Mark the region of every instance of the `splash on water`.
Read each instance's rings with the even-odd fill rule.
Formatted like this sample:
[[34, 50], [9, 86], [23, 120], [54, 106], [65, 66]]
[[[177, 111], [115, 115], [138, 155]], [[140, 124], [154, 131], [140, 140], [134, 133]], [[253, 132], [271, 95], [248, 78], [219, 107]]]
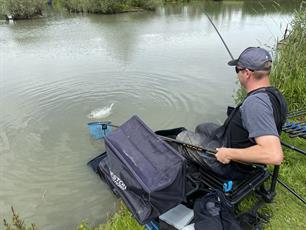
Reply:
[[111, 111], [114, 104], [113, 102], [111, 105], [107, 107], [108, 106], [102, 107], [104, 108], [99, 108], [92, 111], [90, 113], [88, 116], [88, 118], [93, 119], [102, 119], [108, 117], [110, 114], [111, 116], [112, 111]]

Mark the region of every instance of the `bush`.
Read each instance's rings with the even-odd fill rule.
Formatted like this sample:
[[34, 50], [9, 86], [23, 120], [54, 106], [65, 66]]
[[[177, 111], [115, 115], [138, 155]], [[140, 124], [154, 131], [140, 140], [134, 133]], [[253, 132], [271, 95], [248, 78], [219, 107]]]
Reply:
[[128, 11], [136, 7], [148, 10], [154, 10], [157, 6], [159, 1], [157, 0], [56, 0], [56, 4], [58, 4], [62, 6], [68, 10], [70, 12], [86, 12], [90, 13], [111, 14], [118, 13]]
[[1, 10], [3, 14], [10, 15], [14, 18], [17, 19], [25, 19], [30, 18], [37, 15], [41, 15], [42, 14], [42, 10], [44, 6], [45, 2], [44, 0], [3, 0], [0, 2], [1, 6]]
[[154, 10], [158, 7], [157, 6], [161, 4], [161, 2], [156, 0], [130, 0], [130, 4], [133, 6], [142, 8], [148, 10]]
[[27, 227], [23, 220], [20, 217], [15, 211], [13, 208], [14, 207], [11, 207], [12, 213], [13, 214], [12, 218], [11, 223], [7, 222], [6, 218], [5, 220], [4, 218], [4, 224], [5, 230], [38, 230], [37, 226], [35, 224], [31, 224], [31, 226], [29, 227]]

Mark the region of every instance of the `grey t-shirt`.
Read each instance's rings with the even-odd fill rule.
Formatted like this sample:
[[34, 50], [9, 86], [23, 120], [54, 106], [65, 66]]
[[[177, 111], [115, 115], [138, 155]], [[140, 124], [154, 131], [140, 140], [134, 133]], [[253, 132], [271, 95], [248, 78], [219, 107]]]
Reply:
[[242, 123], [245, 129], [248, 130], [250, 140], [255, 141], [254, 138], [261, 136], [270, 135], [279, 136], [276, 126], [273, 113], [273, 109], [272, 104], [266, 92], [260, 92], [255, 94], [248, 96], [243, 103], [240, 108]]

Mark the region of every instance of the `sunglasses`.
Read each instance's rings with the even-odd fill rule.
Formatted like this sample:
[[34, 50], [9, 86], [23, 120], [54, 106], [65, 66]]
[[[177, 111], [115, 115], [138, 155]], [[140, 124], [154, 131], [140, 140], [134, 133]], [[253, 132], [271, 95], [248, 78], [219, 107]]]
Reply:
[[239, 68], [236, 66], [235, 65], [235, 70], [237, 74], [241, 71], [246, 69], [244, 68]]
[[[241, 71], [244, 70], [245, 70], [248, 68], [239, 68], [236, 66], [235, 65], [235, 70], [237, 74]], [[250, 69], [247, 70], [251, 70], [249, 71], [254, 72], [254, 70]]]

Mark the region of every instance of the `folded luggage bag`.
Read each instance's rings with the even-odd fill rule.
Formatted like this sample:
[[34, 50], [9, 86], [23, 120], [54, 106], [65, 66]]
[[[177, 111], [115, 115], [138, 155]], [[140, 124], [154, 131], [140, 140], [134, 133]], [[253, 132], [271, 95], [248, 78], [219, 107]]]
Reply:
[[134, 116], [105, 138], [105, 143], [107, 155], [107, 166], [111, 180], [110, 183], [114, 186], [116, 193], [120, 196], [139, 223], [145, 224], [182, 202], [185, 197], [186, 166], [185, 159], [173, 148], [164, 141], [149, 128], [136, 116]]

